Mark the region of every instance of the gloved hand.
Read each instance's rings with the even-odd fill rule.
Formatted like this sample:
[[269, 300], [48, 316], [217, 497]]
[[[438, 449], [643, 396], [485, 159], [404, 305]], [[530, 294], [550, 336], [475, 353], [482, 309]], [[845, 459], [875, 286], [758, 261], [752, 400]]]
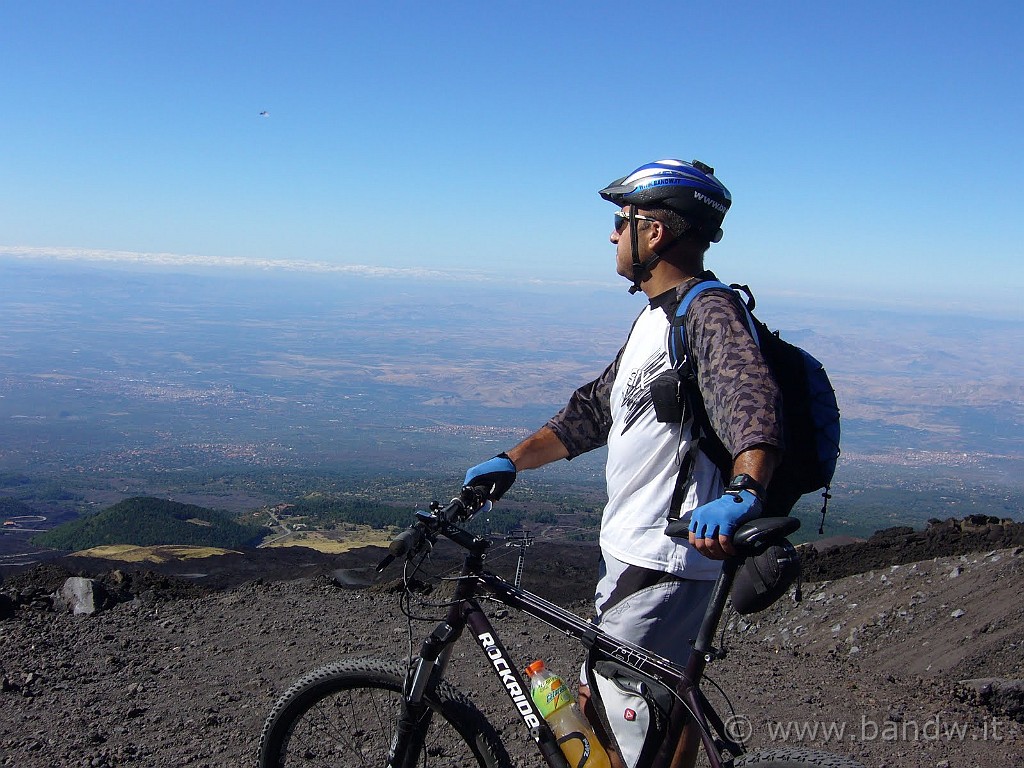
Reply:
[[469, 469], [466, 474], [463, 485], [486, 488], [488, 498], [492, 501], [498, 501], [512, 485], [516, 479], [517, 471], [515, 466], [506, 453], [502, 453], [490, 459]]
[[683, 528], [683, 521], [674, 521], [666, 528], [666, 535], [682, 536], [688, 532], [694, 534], [696, 538], [713, 539], [720, 535], [730, 537], [741, 524], [761, 516], [763, 510], [760, 499], [749, 490], [727, 492], [717, 499], [700, 506], [693, 510], [688, 528]]

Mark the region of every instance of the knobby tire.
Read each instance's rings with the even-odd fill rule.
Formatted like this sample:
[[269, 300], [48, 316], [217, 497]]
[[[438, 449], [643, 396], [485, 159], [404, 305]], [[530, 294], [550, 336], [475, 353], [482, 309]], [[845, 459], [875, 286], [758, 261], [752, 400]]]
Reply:
[[[384, 766], [400, 712], [405, 664], [369, 659], [358, 659], [329, 664], [306, 675], [293, 684], [275, 704], [263, 728], [259, 749], [259, 768], [295, 768], [299, 766], [322, 768], [355, 768], [359, 766]], [[433, 713], [422, 753], [416, 763], [420, 766], [480, 766], [484, 768], [511, 768], [511, 762], [497, 732], [470, 700], [443, 681], [426, 699]]]
[[862, 764], [851, 757], [802, 748], [782, 747], [745, 754], [729, 764], [734, 768], [863, 768]]

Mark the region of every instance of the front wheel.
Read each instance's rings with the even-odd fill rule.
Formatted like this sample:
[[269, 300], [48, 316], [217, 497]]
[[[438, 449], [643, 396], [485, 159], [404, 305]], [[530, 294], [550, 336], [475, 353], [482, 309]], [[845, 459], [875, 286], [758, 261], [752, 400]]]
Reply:
[[[259, 748], [259, 768], [293, 768], [299, 766], [316, 766], [320, 768], [353, 768], [357, 766], [384, 766], [401, 709], [405, 666], [399, 663], [361, 658], [330, 664], [306, 675], [291, 686], [275, 704], [263, 728]], [[511, 762], [494, 728], [469, 700], [443, 681], [426, 699], [432, 714], [422, 753], [415, 764], [423, 766], [480, 766], [484, 768], [510, 768]]]
[[734, 768], [809, 768], [813, 766], [820, 768], [863, 768], [862, 764], [850, 757], [801, 748], [780, 747], [775, 749], [765, 750], [743, 755], [730, 764]]

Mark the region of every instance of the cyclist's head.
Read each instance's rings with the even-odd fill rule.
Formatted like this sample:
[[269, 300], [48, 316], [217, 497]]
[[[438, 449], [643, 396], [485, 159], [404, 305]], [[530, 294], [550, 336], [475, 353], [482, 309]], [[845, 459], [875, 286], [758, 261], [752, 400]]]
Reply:
[[[641, 166], [628, 175], [616, 180], [600, 191], [602, 197], [623, 209], [617, 217], [616, 233], [621, 234], [619, 215], [633, 225], [630, 229], [631, 273], [619, 272], [632, 279], [631, 294], [641, 290], [642, 284], [652, 276], [652, 270], [662, 258], [673, 262], [676, 266], [694, 274], [702, 269], [703, 255], [710, 243], [717, 242], [722, 238], [721, 224], [731, 204], [731, 194], [714, 176], [714, 169], [696, 160], [691, 163], [673, 159], [666, 159]], [[670, 237], [649, 255], [642, 258], [638, 235], [645, 219], [659, 221]]]
[[599, 192], [603, 198], [621, 207], [633, 206], [647, 210], [663, 210], [667, 214], [658, 218], [672, 220], [674, 213], [680, 221], [665, 221], [681, 231], [671, 233], [677, 236], [685, 234], [708, 243], [717, 242], [722, 238], [721, 225], [731, 203], [731, 196], [728, 190], [714, 175], [714, 169], [696, 160], [691, 163], [673, 159], [667, 159], [646, 164], [610, 184]]

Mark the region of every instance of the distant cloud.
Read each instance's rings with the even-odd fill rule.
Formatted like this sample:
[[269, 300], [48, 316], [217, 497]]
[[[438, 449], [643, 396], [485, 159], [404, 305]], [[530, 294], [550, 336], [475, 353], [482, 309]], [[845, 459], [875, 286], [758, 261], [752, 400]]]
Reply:
[[546, 285], [555, 283], [564, 287], [573, 286], [607, 288], [616, 284], [610, 281], [576, 280], [549, 280], [469, 271], [432, 269], [423, 267], [391, 267], [368, 265], [350, 265], [308, 260], [266, 259], [247, 257], [223, 257], [157, 252], [140, 252], [84, 248], [13, 246], [0, 245], [0, 258], [89, 262], [112, 265], [121, 264], [169, 268], [218, 268], [309, 273], [331, 273], [364, 277], [451, 281], [475, 283], [504, 283], [513, 282], [519, 285]]
[[491, 281], [495, 278], [478, 273], [440, 270], [413, 267], [405, 268], [362, 265], [346, 265], [308, 260], [265, 259], [246, 257], [221, 257], [186, 254], [140, 252], [96, 249], [50, 247], [0, 246], [0, 257], [29, 259], [130, 264], [165, 267], [203, 267], [272, 270], [311, 273], [335, 273], [355, 275], [366, 277], [394, 277], [437, 280]]

